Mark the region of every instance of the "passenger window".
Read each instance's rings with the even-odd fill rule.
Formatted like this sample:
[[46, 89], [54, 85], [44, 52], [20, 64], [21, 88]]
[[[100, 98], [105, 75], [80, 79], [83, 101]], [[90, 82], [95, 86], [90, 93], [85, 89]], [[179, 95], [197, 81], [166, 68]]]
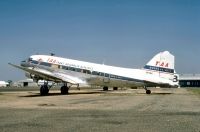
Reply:
[[105, 77], [109, 77], [109, 74], [105, 73]]
[[91, 74], [91, 71], [88, 70], [87, 73], [90, 74]]

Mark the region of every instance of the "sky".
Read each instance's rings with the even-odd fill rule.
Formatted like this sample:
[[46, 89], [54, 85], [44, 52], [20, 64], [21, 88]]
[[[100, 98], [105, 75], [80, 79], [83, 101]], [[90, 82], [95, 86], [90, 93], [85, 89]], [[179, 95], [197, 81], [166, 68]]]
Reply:
[[17, 81], [25, 78], [24, 72], [14, 68], [8, 65], [9, 62], [16, 64], [34, 54], [47, 54], [54, 53], [58, 56], [85, 61], [130, 68], [142, 68], [153, 56], [159, 52], [167, 50], [174, 54], [176, 60], [175, 64], [176, 72], [180, 74], [193, 73], [200, 73], [200, 1], [198, 0], [110, 0], [0, 0], [0, 80], [10, 80]]

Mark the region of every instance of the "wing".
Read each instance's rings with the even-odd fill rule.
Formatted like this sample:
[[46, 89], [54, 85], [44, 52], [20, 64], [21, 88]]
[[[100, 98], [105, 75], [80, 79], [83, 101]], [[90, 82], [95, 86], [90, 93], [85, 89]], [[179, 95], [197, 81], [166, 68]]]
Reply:
[[22, 70], [34, 75], [38, 76], [43, 79], [46, 80], [50, 80], [56, 82], [65, 82], [73, 84], [77, 84], [84, 83], [84, 81], [80, 79], [79, 78], [64, 74], [64, 73], [59, 72], [55, 70], [50, 70], [37, 67], [24, 67], [16, 65], [9, 63], [8, 64], [14, 67]]

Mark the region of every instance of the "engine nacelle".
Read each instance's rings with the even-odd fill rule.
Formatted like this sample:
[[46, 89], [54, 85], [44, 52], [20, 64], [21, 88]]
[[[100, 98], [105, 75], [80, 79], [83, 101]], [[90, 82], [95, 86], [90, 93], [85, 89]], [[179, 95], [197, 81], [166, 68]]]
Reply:
[[39, 82], [37, 81], [41, 79], [41, 78], [33, 74], [28, 73], [27, 71], [25, 74], [25, 76], [28, 78], [33, 79], [34, 82]]
[[33, 79], [35, 76], [36, 75], [31, 74], [27, 72], [26, 71], [25, 75], [28, 79], [29, 78]]

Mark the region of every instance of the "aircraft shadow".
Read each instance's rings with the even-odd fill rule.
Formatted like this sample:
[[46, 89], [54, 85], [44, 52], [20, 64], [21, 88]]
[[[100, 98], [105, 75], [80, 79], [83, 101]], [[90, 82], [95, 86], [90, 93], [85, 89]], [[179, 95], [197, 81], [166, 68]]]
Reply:
[[17, 96], [20, 97], [40, 97], [54, 96], [64, 96], [77, 95], [90, 94], [102, 94], [105, 92], [99, 91], [95, 91], [93, 92], [76, 92], [70, 93], [66, 95], [62, 95], [61, 93], [49, 93], [48, 95], [42, 96], [39, 94], [41, 93], [32, 93], [31, 95]]
[[150, 96], [151, 94], [156, 95], [169, 95], [174, 93], [151, 93]]
[[[93, 91], [89, 92], [76, 92], [70, 93], [66, 95], [62, 95], [61, 93], [49, 93], [48, 95], [42, 96], [39, 94], [41, 93], [32, 93], [31, 91], [30, 95], [18, 96], [19, 97], [41, 97], [54, 96], [65, 96], [76, 95], [80, 95], [89, 94], [87, 95], [92, 94], [105, 94], [110, 92], [108, 91], [106, 92], [101, 90], [100, 91], [96, 91], [92, 92]], [[175, 93], [169, 93], [171, 92], [166, 93], [168, 92], [162, 93], [153, 93], [153, 92], [148, 96], [155, 95], [168, 95], [173, 94]], [[147, 95], [146, 93], [145, 93], [138, 93], [136, 94]], [[114, 94], [116, 93], [111, 93]], [[132, 94], [131, 92], [130, 94]], [[118, 95], [117, 93], [116, 95]]]

